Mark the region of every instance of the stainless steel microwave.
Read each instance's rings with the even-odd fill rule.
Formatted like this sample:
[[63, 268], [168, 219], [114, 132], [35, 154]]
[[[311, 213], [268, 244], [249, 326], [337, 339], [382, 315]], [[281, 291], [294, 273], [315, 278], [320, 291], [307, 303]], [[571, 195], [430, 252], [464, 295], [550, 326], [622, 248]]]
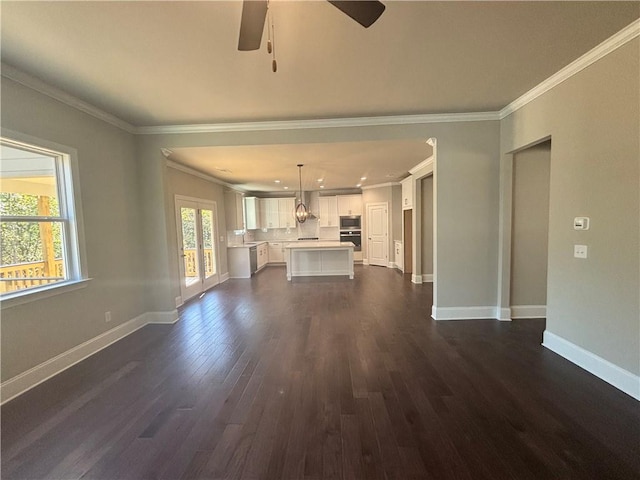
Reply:
[[340, 230], [361, 230], [361, 216], [340, 216]]

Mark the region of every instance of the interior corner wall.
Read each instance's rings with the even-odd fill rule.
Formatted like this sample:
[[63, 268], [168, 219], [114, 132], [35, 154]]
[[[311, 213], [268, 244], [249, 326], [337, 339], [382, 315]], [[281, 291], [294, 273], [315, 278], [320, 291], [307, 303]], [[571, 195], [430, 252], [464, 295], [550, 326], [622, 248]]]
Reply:
[[[640, 374], [640, 208], [639, 197], [640, 161], [640, 90], [639, 65], [640, 39], [636, 37], [508, 116], [501, 123], [502, 168], [507, 170], [512, 157], [510, 153], [547, 137], [551, 136], [550, 201], [547, 303], [547, 331], [635, 375]], [[573, 230], [573, 219], [577, 216], [588, 216], [592, 222], [588, 231]], [[573, 258], [573, 247], [576, 243], [588, 246], [588, 259]]]
[[[134, 136], [115, 127], [27, 87], [3, 77], [1, 81], [2, 110], [1, 119], [3, 128], [76, 149], [79, 175], [80, 199], [82, 205], [88, 274], [92, 279], [86, 287], [24, 304], [2, 309], [1, 335], [1, 377], [3, 382], [31, 369], [145, 313], [146, 309], [145, 301], [144, 246], [141, 226], [139, 179], [135, 159]], [[105, 323], [105, 311], [111, 311], [111, 323]]]

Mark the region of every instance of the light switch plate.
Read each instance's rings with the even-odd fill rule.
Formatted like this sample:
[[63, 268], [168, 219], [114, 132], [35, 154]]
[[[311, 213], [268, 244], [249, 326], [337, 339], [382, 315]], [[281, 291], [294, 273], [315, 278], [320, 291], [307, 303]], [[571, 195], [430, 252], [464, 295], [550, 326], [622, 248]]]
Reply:
[[574, 245], [574, 257], [577, 258], [586, 259], [587, 255], [588, 249], [586, 245]]
[[589, 217], [575, 217], [574, 220], [574, 230], [589, 230], [590, 222], [590, 221]]

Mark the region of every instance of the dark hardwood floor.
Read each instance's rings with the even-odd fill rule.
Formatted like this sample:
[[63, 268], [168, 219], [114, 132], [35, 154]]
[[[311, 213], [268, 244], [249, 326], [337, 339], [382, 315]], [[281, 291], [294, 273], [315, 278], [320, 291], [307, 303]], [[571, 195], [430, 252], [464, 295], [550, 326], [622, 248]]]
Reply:
[[640, 408], [636, 401], [540, 346], [544, 320], [435, 322], [430, 319], [431, 285], [413, 285], [397, 271], [378, 267], [356, 267], [356, 280], [324, 279], [286, 281], [284, 268], [269, 267], [250, 280], [230, 280], [183, 307], [178, 324], [147, 326], [2, 407], [2, 479], [325, 479], [640, 479]]

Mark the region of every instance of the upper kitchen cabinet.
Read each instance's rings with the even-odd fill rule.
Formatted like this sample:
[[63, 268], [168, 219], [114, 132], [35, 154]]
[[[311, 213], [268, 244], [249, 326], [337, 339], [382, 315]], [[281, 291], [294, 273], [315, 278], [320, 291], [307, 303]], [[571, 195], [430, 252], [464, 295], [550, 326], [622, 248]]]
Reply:
[[319, 197], [319, 227], [339, 227], [338, 214], [338, 200], [336, 196], [328, 196], [324, 197]]
[[227, 190], [224, 195], [225, 203], [225, 207], [226, 225], [227, 231], [236, 230], [245, 230], [244, 211], [244, 204], [243, 200], [244, 194], [233, 190]]
[[258, 197], [244, 197], [245, 215], [246, 230], [253, 230], [261, 228], [260, 209], [260, 203]]
[[353, 195], [341, 195], [337, 197], [337, 202], [338, 212], [339, 216], [352, 216], [356, 215], [361, 216], [362, 214], [362, 195], [358, 194]]
[[259, 198], [260, 210], [260, 217], [261, 219], [260, 223], [262, 228], [279, 228], [279, 221], [278, 198]]
[[294, 216], [295, 206], [295, 199], [290, 196], [285, 198], [264, 198], [258, 199], [259, 208], [260, 228], [266, 228], [270, 229], [277, 228], [290, 228], [295, 226], [295, 220]]
[[405, 179], [401, 181], [402, 189], [402, 209], [411, 209], [413, 201], [413, 178], [414, 177], [410, 176]]
[[295, 198], [286, 197], [288, 198], [278, 198], [279, 216], [279, 228], [290, 228], [296, 226], [295, 221], [295, 210], [296, 202]]

